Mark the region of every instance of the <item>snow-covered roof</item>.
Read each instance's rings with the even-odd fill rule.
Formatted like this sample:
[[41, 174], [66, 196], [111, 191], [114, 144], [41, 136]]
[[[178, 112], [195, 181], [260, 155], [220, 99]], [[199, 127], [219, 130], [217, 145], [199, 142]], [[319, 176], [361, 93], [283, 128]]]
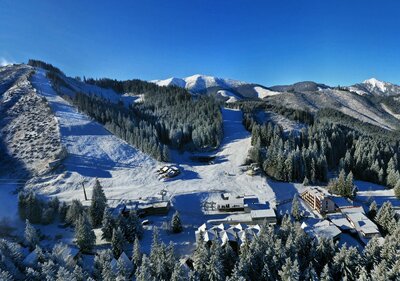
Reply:
[[197, 238], [202, 235], [204, 242], [213, 241], [218, 241], [224, 245], [228, 242], [236, 242], [240, 245], [246, 241], [251, 241], [255, 237], [259, 235], [261, 229], [259, 225], [249, 225], [241, 223], [235, 225], [221, 224], [213, 226], [206, 224], [201, 225], [195, 233]]
[[251, 214], [252, 219], [256, 219], [271, 218], [275, 218], [276, 216], [276, 215], [273, 209], [262, 209], [260, 210], [251, 210], [250, 214]]
[[218, 238], [216, 233], [215, 232], [211, 230], [206, 230], [208, 231], [203, 232], [203, 237], [204, 241], [208, 242], [209, 241], [213, 241], [217, 239]]
[[356, 230], [361, 232], [367, 235], [368, 234], [380, 234], [379, 230], [375, 223], [374, 223], [362, 213], [360, 212], [356, 212], [358, 213], [348, 213], [346, 214], [348, 219], [353, 223]]
[[332, 196], [331, 198], [332, 200], [338, 208], [342, 208], [351, 207], [354, 205], [345, 198], [344, 197]]
[[302, 229], [308, 234], [312, 237], [318, 239], [323, 237], [329, 239], [333, 239], [340, 235], [341, 233], [340, 229], [333, 224], [326, 220], [324, 220], [312, 225], [308, 225], [307, 223], [303, 222], [301, 226]]
[[342, 213], [347, 214], [356, 213], [360, 213], [365, 214], [363, 207], [349, 207], [347, 208], [342, 208], [341, 211]]
[[349, 222], [343, 213], [334, 213], [332, 214], [328, 214], [327, 217], [330, 221], [342, 230], [348, 230], [353, 229], [353, 227]]

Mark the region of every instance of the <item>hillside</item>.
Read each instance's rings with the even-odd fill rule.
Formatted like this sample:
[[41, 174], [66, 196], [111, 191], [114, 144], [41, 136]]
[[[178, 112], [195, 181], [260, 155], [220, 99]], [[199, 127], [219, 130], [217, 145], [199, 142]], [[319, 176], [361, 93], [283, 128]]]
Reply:
[[[13, 173], [18, 176], [23, 177], [47, 172], [51, 170], [50, 163], [63, 158], [64, 150], [60, 142], [60, 136], [58, 124], [46, 100], [41, 97], [28, 79], [34, 70], [30, 67], [23, 65], [3, 67], [0, 72], [0, 86], [3, 90], [0, 102], [0, 113], [2, 117], [0, 122], [1, 150], [3, 157], [1, 157], [2, 173]], [[5, 165], [13, 164], [6, 169]]]

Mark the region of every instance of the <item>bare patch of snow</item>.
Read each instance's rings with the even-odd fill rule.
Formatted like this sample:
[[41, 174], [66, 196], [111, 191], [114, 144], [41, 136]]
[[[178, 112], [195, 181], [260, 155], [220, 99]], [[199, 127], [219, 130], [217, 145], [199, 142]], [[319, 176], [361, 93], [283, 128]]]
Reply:
[[262, 99], [269, 96], [272, 96], [282, 94], [279, 92], [277, 92], [266, 89], [259, 86], [254, 87], [254, 89], [257, 92], [258, 98]]

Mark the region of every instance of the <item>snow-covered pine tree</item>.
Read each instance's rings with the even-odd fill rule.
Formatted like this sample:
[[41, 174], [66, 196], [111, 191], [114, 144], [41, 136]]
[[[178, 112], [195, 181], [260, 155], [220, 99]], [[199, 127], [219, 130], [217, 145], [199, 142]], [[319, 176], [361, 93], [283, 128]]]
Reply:
[[104, 211], [107, 205], [107, 199], [104, 193], [103, 188], [100, 183], [98, 179], [96, 179], [95, 184], [93, 188], [92, 199], [91, 204], [89, 208], [89, 213], [90, 217], [93, 227], [98, 227], [96, 226], [102, 225], [101, 224], [103, 217]]
[[397, 198], [400, 199], [400, 180], [398, 181], [397, 182], [394, 188], [394, 193]]
[[136, 238], [133, 245], [132, 258], [132, 262], [135, 270], [136, 269], [141, 266], [142, 255], [140, 247], [140, 243], [138, 238]]
[[395, 215], [392, 205], [390, 201], [385, 201], [382, 205], [380, 209], [379, 209], [375, 218], [376, 223], [381, 227], [384, 232], [384, 234], [391, 233], [393, 232], [396, 226]]
[[113, 230], [115, 227], [115, 221], [109, 209], [105, 207], [102, 222], [102, 239], [106, 239], [104, 240], [110, 241], [112, 237]]
[[74, 225], [83, 214], [84, 213], [84, 209], [82, 203], [78, 200], [74, 199], [71, 204], [68, 208], [65, 219], [68, 224]]
[[86, 281], [87, 277], [85, 273], [84, 273], [82, 269], [79, 265], [75, 265], [73, 272], [73, 281]]
[[329, 265], [327, 264], [326, 263], [321, 273], [320, 277], [320, 281], [333, 281], [333, 279], [331, 275]]
[[182, 225], [179, 212], [177, 211], [176, 211], [173, 216], [171, 222], [171, 231], [174, 233], [180, 233], [182, 230]]
[[298, 263], [296, 258], [294, 261], [294, 262], [289, 258], [288, 257], [285, 261], [285, 263], [282, 267], [281, 270], [278, 271], [278, 273], [282, 281], [298, 281], [300, 277], [299, 268]]
[[184, 272], [182, 268], [180, 263], [178, 262], [176, 262], [172, 273], [170, 281], [185, 281], [186, 279], [184, 275]]
[[25, 242], [31, 251], [34, 249], [39, 242], [39, 236], [37, 231], [30, 223], [28, 219], [26, 219], [26, 223], [24, 235]]
[[389, 277], [389, 269], [387, 264], [385, 260], [382, 260], [380, 263], [376, 264], [375, 265], [370, 274], [371, 276], [371, 280], [378, 281], [383, 281], [390, 280]]
[[210, 255], [209, 251], [202, 237], [197, 238], [197, 246], [193, 256], [194, 267], [198, 277], [201, 280], [207, 280], [208, 275], [207, 266], [208, 260], [209, 262]]
[[378, 209], [376, 201], [375, 200], [373, 201], [372, 202], [369, 207], [368, 215], [370, 219], [375, 220], [375, 217], [377, 213]]
[[57, 275], [57, 267], [51, 259], [41, 264], [41, 274], [43, 279], [47, 281], [48, 280], [55, 280]]
[[225, 276], [230, 276], [233, 270], [237, 260], [237, 256], [233, 249], [229, 243], [228, 243], [224, 246], [222, 254], [223, 258], [223, 266], [225, 271], [224, 272]]
[[297, 195], [294, 195], [292, 202], [291, 214], [293, 218], [297, 221], [299, 221], [301, 218], [301, 213], [299, 201]]
[[209, 261], [207, 265], [208, 276], [208, 280], [211, 281], [221, 281], [225, 280], [225, 277], [223, 264], [222, 257], [221, 248], [218, 242], [213, 242], [212, 247], [211, 245], [210, 253], [211, 253]]
[[75, 237], [76, 243], [82, 252], [90, 252], [93, 248], [94, 247], [96, 238], [90, 222], [86, 214], [82, 214], [79, 218], [76, 223], [75, 230]]
[[57, 273], [55, 281], [69, 281], [73, 280], [74, 277], [72, 273], [65, 268], [61, 266], [60, 268], [59, 266]]
[[367, 269], [367, 271], [370, 271], [374, 266], [374, 264], [377, 264], [381, 261], [380, 254], [382, 248], [380, 244], [380, 243], [376, 237], [373, 237], [364, 248], [362, 258], [363, 263], [363, 267]]
[[143, 234], [143, 228], [139, 218], [136, 212], [137, 211], [130, 211], [128, 217], [124, 220], [120, 221], [125, 223], [124, 229], [124, 233], [125, 237], [128, 242], [133, 243], [136, 237], [141, 238]]
[[115, 229], [114, 228], [111, 242], [113, 254], [116, 259], [118, 259], [122, 252], [125, 244], [125, 238], [122, 232], [122, 231], [119, 227]]
[[96, 280], [101, 280], [102, 276], [104, 275], [103, 272], [107, 266], [108, 267], [112, 268], [111, 267], [110, 263], [113, 257], [112, 251], [109, 249], [105, 250], [98, 251], [96, 255], [95, 254], [93, 269], [93, 275]]
[[157, 280], [151, 275], [151, 266], [152, 266], [149, 259], [146, 255], [143, 255], [142, 262], [141, 266], [136, 270], [136, 281], [153, 281]]
[[[367, 270], [363, 267], [362, 268], [361, 266], [360, 271], [356, 280], [359, 281], [371, 281], [371, 278], [370, 278]], [[332, 280], [331, 278], [329, 281]]]

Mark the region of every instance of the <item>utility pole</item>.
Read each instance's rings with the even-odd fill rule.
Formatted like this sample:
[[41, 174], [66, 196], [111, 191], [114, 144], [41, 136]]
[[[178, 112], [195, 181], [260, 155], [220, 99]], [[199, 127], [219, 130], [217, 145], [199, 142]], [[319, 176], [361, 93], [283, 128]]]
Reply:
[[89, 200], [87, 198], [87, 196], [85, 188], [83, 180], [81, 183], [82, 185], [85, 199], [85, 201]]

